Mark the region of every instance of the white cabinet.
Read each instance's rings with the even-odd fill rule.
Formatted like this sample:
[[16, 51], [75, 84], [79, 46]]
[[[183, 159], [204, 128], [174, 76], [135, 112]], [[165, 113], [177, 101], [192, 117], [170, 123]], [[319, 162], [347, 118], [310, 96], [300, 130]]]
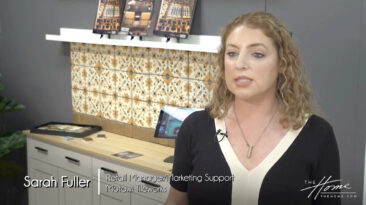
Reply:
[[[70, 183], [65, 183], [64, 186], [59, 188], [59, 191], [60, 205], [91, 205], [92, 203], [92, 195], [93, 197], [92, 191], [91, 184], [92, 186], [91, 179], [87, 177], [59, 168], [58, 171], [60, 178], [62, 177], [68, 181]], [[81, 186], [85, 186], [87, 182], [88, 184], [89, 182], [88, 188], [76, 187], [74, 186], [78, 186], [77, 183], [81, 183], [81, 182], [85, 182], [85, 183], [79, 185]], [[59, 182], [62, 182], [61, 178]]]
[[51, 180], [56, 182], [49, 187], [37, 188], [33, 186], [29, 188], [29, 204], [36, 205], [44, 204], [71, 205], [88, 205], [92, 204], [92, 195], [91, 170], [91, 157], [42, 142], [34, 139], [28, 138], [27, 144], [28, 162], [28, 168], [29, 180], [36, 180], [38, 184], [41, 184], [40, 180]]
[[100, 190], [98, 194], [98, 181], [94, 179], [93, 184], [93, 188], [94, 192], [93, 199], [94, 205], [130, 205], [131, 203], [131, 194], [128, 192], [117, 191], [115, 192], [112, 190], [115, 185], [102, 182], [100, 182]]
[[[98, 171], [99, 169], [100, 185], [100, 194], [105, 198], [116, 198], [116, 196], [124, 196], [128, 195], [130, 197], [126, 197], [131, 201], [127, 204], [138, 204], [142, 205], [147, 204], [152, 205], [159, 204], [164, 204], [170, 188], [168, 175], [164, 175], [138, 170], [125, 165], [118, 164], [95, 158], [92, 159], [93, 173], [93, 178], [98, 179]], [[97, 205], [102, 200], [100, 196]]]
[[[32, 205], [40, 205], [59, 204], [58, 201], [58, 188], [51, 188], [44, 187], [40, 188], [30, 188], [29, 191], [29, 204]], [[29, 158], [28, 159], [28, 172], [29, 176], [33, 179], [51, 179], [51, 177], [53, 177], [57, 176], [57, 168], [53, 166], [43, 162]], [[25, 180], [25, 184], [29, 184], [26, 182]]]
[[135, 168], [121, 163], [111, 162], [105, 159], [91, 156], [56, 146], [28, 137], [27, 149], [28, 157], [28, 172], [31, 179], [51, 179], [53, 176], [57, 183], [57, 187], [49, 188], [29, 188], [29, 204], [34, 205], [50, 204], [61, 205], [137, 205], [162, 205], [166, 200], [170, 186], [169, 183], [169, 176], [150, 172], [145, 170]]
[[164, 203], [150, 199], [133, 193], [132, 195], [131, 193], [131, 205], [146, 205], [144, 204], [153, 205], [164, 205]]

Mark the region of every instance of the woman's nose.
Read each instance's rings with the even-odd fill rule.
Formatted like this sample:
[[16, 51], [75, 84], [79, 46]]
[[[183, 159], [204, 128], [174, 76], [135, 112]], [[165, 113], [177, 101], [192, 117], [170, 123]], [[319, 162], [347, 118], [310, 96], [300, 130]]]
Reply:
[[235, 65], [237, 69], [247, 69], [248, 67], [246, 56], [242, 54], [240, 54], [236, 60]]

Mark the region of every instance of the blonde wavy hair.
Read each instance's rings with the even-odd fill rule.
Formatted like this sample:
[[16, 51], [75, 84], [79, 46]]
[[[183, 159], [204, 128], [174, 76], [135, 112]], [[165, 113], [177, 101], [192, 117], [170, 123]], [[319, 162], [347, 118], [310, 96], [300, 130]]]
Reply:
[[291, 127], [297, 129], [304, 125], [307, 115], [313, 113], [317, 110], [317, 105], [307, 84], [303, 66], [299, 54], [298, 48], [292, 39], [292, 35], [281, 21], [271, 14], [264, 12], [253, 12], [240, 15], [227, 24], [224, 28], [221, 34], [221, 46], [218, 57], [219, 69], [213, 93], [213, 97], [207, 106], [211, 117], [216, 118], [223, 118], [227, 113], [229, 108], [235, 97], [228, 89], [225, 82], [225, 68], [224, 64], [226, 49], [226, 42], [229, 35], [236, 27], [244, 25], [250, 28], [261, 29], [264, 34], [273, 40], [277, 50], [280, 66], [283, 70], [279, 75], [277, 81], [276, 97], [279, 103], [279, 113], [281, 114], [280, 123], [285, 128]]

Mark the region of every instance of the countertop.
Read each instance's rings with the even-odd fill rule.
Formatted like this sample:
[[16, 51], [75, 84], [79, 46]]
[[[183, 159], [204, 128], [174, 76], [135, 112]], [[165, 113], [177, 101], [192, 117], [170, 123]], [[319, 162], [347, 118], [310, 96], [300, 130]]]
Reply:
[[[129, 165], [129, 166], [146, 170], [161, 174], [171, 174], [172, 164], [164, 162], [164, 158], [174, 155], [174, 148], [169, 147], [128, 137], [104, 131], [100, 131], [94, 134], [87, 136], [93, 139], [90, 141], [86, 141], [81, 138], [73, 138], [70, 140], [66, 140], [61, 136], [32, 133], [31, 134], [29, 129], [22, 132], [32, 138], [49, 143], [50, 144], [97, 157], [100, 159], [106, 159], [109, 161], [116, 163], [121, 163], [121, 165]], [[144, 155], [131, 159], [124, 159], [119, 157], [113, 156], [113, 154], [125, 151], [130, 151]], [[106, 138], [98, 138], [97, 134], [105, 134]]]

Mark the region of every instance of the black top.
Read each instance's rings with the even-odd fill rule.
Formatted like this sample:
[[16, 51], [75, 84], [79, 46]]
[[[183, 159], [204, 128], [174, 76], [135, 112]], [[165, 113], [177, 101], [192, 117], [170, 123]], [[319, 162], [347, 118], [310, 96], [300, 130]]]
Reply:
[[[339, 185], [339, 182], [330, 183], [321, 188], [321, 187], [316, 188], [313, 193], [309, 196], [312, 189], [300, 191], [302, 189], [316, 185], [322, 181], [323, 183], [330, 177], [328, 181], [340, 179], [339, 155], [336, 140], [331, 126], [327, 121], [316, 115], [312, 115], [302, 129], [291, 145], [273, 166], [269, 169], [264, 178], [260, 190], [258, 204], [261, 205], [340, 205], [340, 201], [339, 194], [330, 194], [320, 193], [314, 201], [314, 198], [318, 191], [324, 192], [324, 188], [328, 185]], [[232, 182], [229, 180], [221, 183], [210, 181], [213, 176], [227, 176], [226, 180], [232, 175], [229, 167], [221, 150], [217, 139], [214, 119], [211, 118], [207, 110], [204, 110], [193, 113], [185, 119], [180, 129], [176, 143], [172, 177], [170, 182], [171, 186], [180, 191], [187, 192], [190, 205], [218, 204], [222, 205], [231, 204]], [[328, 192], [337, 192], [340, 190], [333, 190], [328, 188]]]

